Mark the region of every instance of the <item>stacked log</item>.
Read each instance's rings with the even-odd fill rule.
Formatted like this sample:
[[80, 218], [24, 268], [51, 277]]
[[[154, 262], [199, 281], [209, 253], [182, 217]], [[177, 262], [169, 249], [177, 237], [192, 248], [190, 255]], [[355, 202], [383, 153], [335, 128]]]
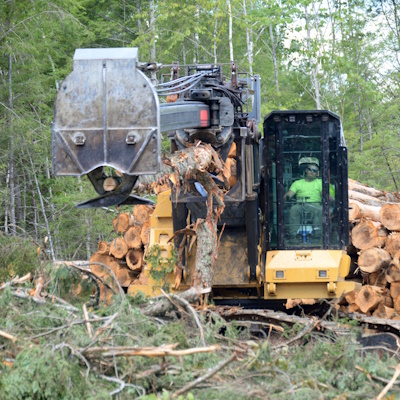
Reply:
[[366, 186], [350, 179], [349, 184], [349, 211], [351, 244], [348, 249], [348, 253], [361, 275], [364, 285], [360, 291], [351, 292], [344, 297], [347, 305], [343, 307], [349, 312], [360, 312], [380, 318], [400, 319], [400, 202], [398, 194], [390, 193]]
[[[149, 240], [150, 226], [150, 217], [155, 208], [145, 205], [136, 205], [133, 209], [132, 214], [128, 212], [118, 214], [113, 221], [113, 226], [116, 237], [109, 242], [103, 241], [99, 241], [97, 251], [90, 257], [90, 269], [108, 285], [100, 283], [100, 301], [110, 304], [113, 292], [118, 293], [118, 287], [115, 278], [120, 286], [124, 289], [128, 288], [131, 284], [142, 283], [145, 278], [142, 273], [145, 264], [144, 257], [145, 251]], [[114, 275], [115, 279], [111, 274], [110, 269]]]

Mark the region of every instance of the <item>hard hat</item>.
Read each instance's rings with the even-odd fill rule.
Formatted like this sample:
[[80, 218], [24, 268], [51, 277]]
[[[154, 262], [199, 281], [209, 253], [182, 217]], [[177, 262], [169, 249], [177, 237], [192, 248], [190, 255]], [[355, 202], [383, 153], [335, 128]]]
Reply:
[[313, 157], [301, 157], [299, 161], [299, 167], [300, 165], [309, 164], [314, 164], [318, 166], [319, 168], [319, 160], [317, 158]]

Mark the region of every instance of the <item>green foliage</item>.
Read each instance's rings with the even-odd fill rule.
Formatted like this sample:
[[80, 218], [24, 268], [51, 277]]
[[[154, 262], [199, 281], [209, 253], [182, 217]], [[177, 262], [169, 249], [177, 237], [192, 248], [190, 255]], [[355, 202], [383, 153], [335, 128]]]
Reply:
[[36, 246], [29, 240], [18, 237], [9, 237], [3, 234], [0, 234], [0, 282], [8, 280], [17, 275], [21, 277], [26, 274], [34, 271], [38, 264]]
[[149, 248], [146, 258], [146, 262], [150, 264], [150, 276], [157, 282], [157, 286], [161, 286], [163, 290], [169, 291], [170, 285], [167, 280], [170, 275], [174, 270], [174, 267], [177, 261], [177, 254], [174, 248], [170, 257], [163, 256], [163, 252], [162, 248], [158, 245], [154, 245]]

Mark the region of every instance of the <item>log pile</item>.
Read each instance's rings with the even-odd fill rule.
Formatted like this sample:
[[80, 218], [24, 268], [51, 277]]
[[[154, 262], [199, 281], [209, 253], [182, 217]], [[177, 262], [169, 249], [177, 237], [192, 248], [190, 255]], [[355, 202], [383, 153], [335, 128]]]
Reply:
[[360, 291], [348, 293], [345, 297], [345, 303], [342, 307], [349, 312], [360, 312], [380, 318], [400, 319], [400, 200], [398, 194], [381, 191], [349, 179], [349, 203], [350, 237], [351, 243], [347, 252], [351, 256], [353, 268], [361, 274], [364, 285]]
[[[113, 221], [113, 228], [117, 236], [109, 242], [103, 241], [99, 241], [97, 251], [90, 257], [90, 267], [91, 271], [104, 280], [118, 293], [118, 286], [115, 280], [116, 279], [122, 288], [127, 288], [132, 284], [146, 284], [146, 278], [142, 272], [145, 264], [144, 257], [145, 251], [149, 240], [150, 228], [150, 218], [154, 209], [152, 206], [140, 205], [133, 206], [132, 214], [128, 212], [118, 214]], [[100, 283], [100, 301], [109, 303], [113, 294], [111, 290], [104, 285]]]

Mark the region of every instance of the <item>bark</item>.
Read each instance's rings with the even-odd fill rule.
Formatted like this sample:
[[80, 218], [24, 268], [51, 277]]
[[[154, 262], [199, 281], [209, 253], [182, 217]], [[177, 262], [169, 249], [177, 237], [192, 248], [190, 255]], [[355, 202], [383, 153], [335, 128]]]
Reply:
[[141, 230], [140, 226], [131, 226], [126, 232], [124, 236], [125, 242], [129, 249], [136, 249], [141, 248], [142, 244], [141, 235]]
[[396, 203], [398, 204], [387, 204], [383, 205], [380, 211], [380, 220], [385, 227], [390, 230], [395, 231], [399, 231], [400, 229], [400, 204]]
[[230, 58], [230, 62], [233, 62], [234, 60], [233, 47], [233, 41], [232, 22], [232, 16], [231, 1], [229, 0], [227, 0], [228, 9], [229, 23], [229, 39], [228, 37], [229, 42]]
[[348, 194], [349, 196], [349, 201], [351, 201], [355, 200], [363, 204], [370, 206], [380, 207], [384, 205], [385, 201], [375, 197], [362, 193], [355, 191], [349, 190]]
[[311, 29], [308, 12], [307, 7], [304, 7], [305, 13], [305, 17], [307, 33], [307, 38], [306, 42], [309, 55], [309, 62], [311, 73], [311, 79], [314, 91], [314, 97], [316, 104], [317, 111], [321, 109], [320, 95], [320, 91], [318, 77], [318, 60], [312, 56], [311, 41]]
[[122, 237], [118, 237], [111, 242], [110, 247], [110, 253], [116, 258], [121, 259], [127, 254], [128, 250], [128, 246], [125, 241]]
[[249, 29], [249, 23], [247, 19], [247, 11], [246, 0], [243, 0], [243, 11], [245, 20], [246, 30], [246, 35], [247, 51], [247, 55], [249, 66], [249, 73], [251, 77], [253, 74], [253, 67], [252, 69], [253, 61], [253, 48], [252, 31], [251, 26]]
[[[11, 235], [15, 236], [16, 232], [16, 224], [15, 201], [15, 170], [14, 147], [13, 129], [12, 122], [12, 118], [10, 114], [9, 121], [9, 132], [10, 136], [9, 149], [9, 173], [10, 195], [10, 224], [11, 222], [10, 231]], [[13, 55], [9, 54], [9, 106], [10, 112], [13, 112], [13, 102], [12, 79], [13, 76], [12, 71], [12, 56]]]
[[[271, 51], [274, 69], [274, 77], [275, 83], [276, 95], [279, 96], [279, 81], [278, 70], [277, 51], [277, 44], [275, 41], [273, 30], [273, 26], [271, 25], [270, 24], [269, 28], [271, 44]], [[280, 106], [280, 101], [279, 104]]]
[[[151, 34], [150, 38], [151, 42], [150, 51], [150, 61], [152, 62], [156, 62], [156, 40], [155, 18], [155, 9], [156, 5], [154, 0], [149, 0], [150, 16], [150, 30]], [[156, 70], [154, 69], [151, 73], [151, 79], [154, 84], [157, 80], [156, 75]]]
[[349, 202], [349, 220], [352, 221], [363, 218], [370, 219], [374, 221], [380, 221], [380, 214], [381, 207], [365, 205], [360, 202], [354, 200]]
[[357, 192], [374, 197], [378, 198], [383, 197], [385, 196], [385, 192], [362, 184], [354, 180], [350, 179], [348, 181], [348, 190]]

